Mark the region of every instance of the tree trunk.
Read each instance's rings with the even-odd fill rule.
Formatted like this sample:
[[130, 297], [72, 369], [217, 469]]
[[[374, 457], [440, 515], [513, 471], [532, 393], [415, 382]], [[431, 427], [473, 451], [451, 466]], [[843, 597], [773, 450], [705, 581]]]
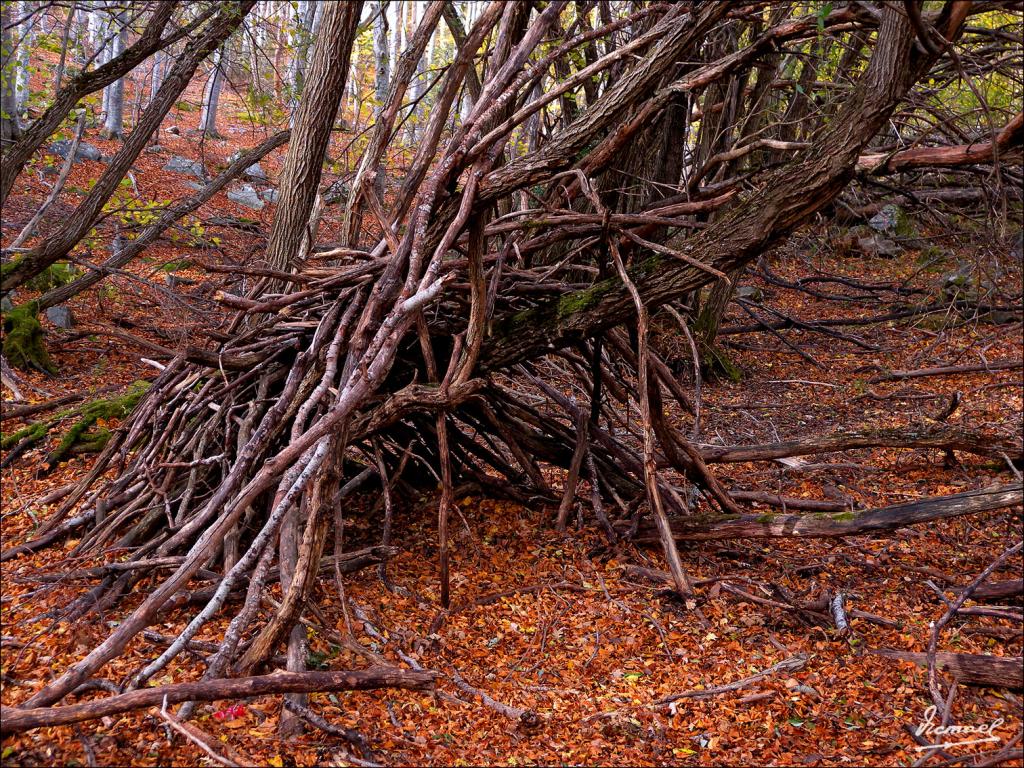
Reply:
[[[120, 77], [105, 90], [105, 99], [106, 111], [103, 134], [107, 139], [121, 138], [123, 133], [124, 97], [125, 77]], [[117, 26], [118, 30], [110, 49], [110, 59], [115, 59], [122, 55], [127, 44], [128, 32], [125, 11], [120, 11], [114, 16], [113, 23]]]
[[[5, 202], [17, 177], [30, 157], [60, 125], [82, 98], [108, 85], [124, 75], [155, 52], [186, 36], [193, 26], [202, 23], [213, 13], [213, 9], [203, 12], [195, 22], [164, 37], [162, 33], [170, 21], [178, 3], [169, 1], [157, 4], [142, 35], [121, 57], [103, 66], [81, 73], [71, 80], [57, 96], [41, 117], [28, 126], [14, 146], [6, 147], [0, 165], [0, 207]], [[10, 3], [2, 3], [4, 9], [10, 9]]]
[[163, 81], [164, 70], [166, 69], [167, 57], [163, 51], [158, 51], [153, 57], [149, 101], [148, 99], [147, 105], [155, 99], [158, 92]]
[[18, 58], [16, 85], [16, 94], [18, 114], [19, 119], [27, 116], [28, 104], [30, 93], [31, 60], [30, 56], [35, 43], [35, 30], [37, 17], [31, 14], [33, 7], [31, 0], [22, 0], [19, 10], [20, 18], [25, 19], [19, 31]]
[[21, 133], [18, 117], [18, 107], [16, 87], [17, 75], [17, 59], [15, 53], [12, 26], [13, 22], [12, 15], [13, 3], [1, 3], [0, 8], [0, 57], [0, 140], [6, 156], [9, 143], [19, 138]]
[[77, 13], [74, 4], [68, 9], [62, 34], [61, 51], [54, 79], [54, 92], [60, 91], [67, 61], [68, 50], [71, 38], [71, 33]]
[[214, 138], [219, 137], [216, 125], [217, 114], [220, 96], [224, 81], [224, 50], [222, 46], [217, 52], [214, 59], [213, 69], [205, 85], [199, 124], [203, 136]]
[[[378, 13], [374, 26], [375, 86], [375, 116], [378, 123], [385, 108], [390, 78], [390, 62], [388, 42], [388, 33], [387, 12], [388, 0], [378, 0]], [[384, 169], [380, 170], [374, 180], [374, 189], [378, 199], [384, 201], [385, 178]]]
[[335, 3], [325, 7], [321, 29], [313, 50], [308, 83], [298, 107], [293, 136], [281, 176], [280, 197], [268, 244], [266, 260], [270, 267], [284, 271], [292, 267], [313, 207], [322, 173], [322, 168], [342, 94], [345, 88], [352, 46], [363, 2], [348, 3]]
[[41, 272], [55, 262], [65, 257], [94, 225], [103, 207], [173, 105], [190, 81], [200, 63], [214, 51], [240, 24], [256, 0], [242, 0], [221, 6], [222, 11], [199, 39], [176, 60], [153, 103], [146, 109], [139, 122], [87, 196], [63, 227], [30, 252], [12, 262], [0, 282], [0, 290], [9, 291]]

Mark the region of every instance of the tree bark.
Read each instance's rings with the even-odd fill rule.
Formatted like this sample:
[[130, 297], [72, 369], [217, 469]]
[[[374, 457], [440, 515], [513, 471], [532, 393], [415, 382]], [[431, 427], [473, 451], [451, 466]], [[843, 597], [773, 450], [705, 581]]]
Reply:
[[90, 192], [61, 229], [27, 254], [11, 262], [0, 280], [0, 291], [9, 291], [43, 271], [53, 263], [65, 257], [94, 225], [103, 207], [173, 105], [190, 81], [198, 65], [218, 47], [242, 22], [256, 0], [241, 0], [221, 5], [221, 11], [202, 36], [179, 57], [168, 74], [156, 98], [143, 114], [139, 122]]
[[[161, 50], [186, 36], [209, 18], [215, 11], [213, 6], [192, 23], [165, 37], [161, 37], [178, 4], [177, 0], [169, 0], [157, 4], [148, 24], [139, 39], [120, 56], [95, 69], [76, 75], [56, 96], [49, 108], [25, 130], [15, 145], [5, 149], [0, 167], [0, 206], [6, 201], [15, 180], [30, 157], [60, 125], [66, 117], [83, 97], [103, 88], [126, 74], [156, 51]], [[3, 8], [10, 8], [10, 3], [3, 3]]]
[[266, 260], [271, 268], [286, 271], [293, 266], [316, 196], [336, 114], [345, 88], [352, 46], [362, 7], [360, 1], [347, 3], [332, 3], [324, 8], [320, 32], [314, 47], [307, 86], [303, 92], [296, 116], [293, 137], [281, 176], [280, 196], [268, 244]]
[[[689, 541], [707, 541], [740, 538], [781, 538], [786, 537], [827, 538], [900, 528], [920, 523], [1020, 505], [1022, 501], [1022, 484], [1015, 484], [873, 509], [836, 513], [806, 514], [772, 514], [732, 516], [707, 516], [673, 520], [672, 528], [675, 539]], [[661, 541], [652, 531], [644, 528], [638, 540], [647, 543]]]
[[282, 672], [261, 676], [198, 681], [143, 689], [76, 705], [27, 709], [5, 706], [0, 709], [0, 733], [7, 735], [41, 727], [50, 727], [94, 719], [153, 706], [171, 705], [187, 701], [210, 701], [297, 692], [317, 692], [395, 688], [420, 690], [433, 688], [435, 676], [434, 672], [381, 667], [358, 671]]

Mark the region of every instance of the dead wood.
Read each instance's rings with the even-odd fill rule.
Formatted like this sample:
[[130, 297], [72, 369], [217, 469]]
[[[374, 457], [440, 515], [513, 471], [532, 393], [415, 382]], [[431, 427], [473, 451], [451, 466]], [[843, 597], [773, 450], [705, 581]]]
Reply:
[[779, 662], [755, 674], [730, 683], [703, 689], [693, 690], [671, 695], [657, 701], [656, 705], [666, 705], [679, 700], [691, 698], [699, 699], [708, 698], [725, 693], [736, 691], [754, 684], [776, 674], [785, 673], [791, 673], [801, 670], [806, 666], [808, 659], [806, 655], [798, 655]]
[[428, 671], [416, 671], [391, 668], [377, 668], [363, 671], [304, 672], [300, 673], [282, 672], [261, 676], [202, 681], [147, 688], [103, 699], [68, 706], [27, 709], [6, 706], [2, 708], [0, 732], [6, 735], [36, 728], [67, 724], [149, 707], [191, 701], [206, 701], [298, 692], [322, 692], [346, 690], [369, 690], [382, 688], [429, 689], [434, 686], [435, 674]]
[[[1024, 580], [1018, 579], [998, 582], [983, 583], [976, 588], [971, 595], [971, 599], [978, 601], [994, 601], [1021, 596], [1024, 592]], [[963, 591], [965, 587], [957, 587], [954, 591], [959, 592]]]
[[956, 366], [945, 366], [928, 368], [910, 371], [894, 371], [877, 375], [869, 379], [870, 383], [934, 376], [952, 375], [964, 373], [972, 373], [1021, 369], [1024, 365], [1024, 360], [1011, 360], [1007, 361], [995, 361], [990, 363]]
[[[780, 514], [696, 517], [672, 521], [673, 533], [676, 539], [694, 541], [739, 538], [810, 537], [834, 537], [900, 528], [920, 523], [1020, 505], [1022, 501], [1022, 484], [1016, 483], [998, 487], [941, 497], [935, 497], [909, 503], [871, 509], [832, 513], [798, 515]], [[654, 542], [651, 530], [645, 529], [638, 537], [639, 542]]]
[[1024, 443], [1019, 437], [974, 433], [937, 424], [923, 424], [899, 428], [850, 431], [844, 431], [769, 444], [745, 446], [700, 446], [701, 455], [707, 463], [765, 461], [788, 457], [877, 447], [947, 450], [956, 450], [987, 457], [998, 457], [1004, 453], [1018, 460], [1024, 451]]
[[[1019, 690], [1024, 686], [1024, 659], [1020, 657], [1002, 657], [987, 655], [938, 652], [936, 656], [937, 669], [952, 672], [960, 682], [968, 685], [1007, 688]], [[890, 658], [912, 662], [920, 666], [928, 666], [928, 654], [890, 649], [871, 649], [870, 653]]]

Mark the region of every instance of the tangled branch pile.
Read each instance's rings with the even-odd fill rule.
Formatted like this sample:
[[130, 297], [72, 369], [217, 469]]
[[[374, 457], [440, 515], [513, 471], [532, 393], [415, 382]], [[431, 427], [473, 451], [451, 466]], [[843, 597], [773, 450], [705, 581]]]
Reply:
[[[441, 602], [448, 606], [448, 517], [454, 496], [469, 491], [551, 501], [564, 529], [582, 476], [593, 489], [590, 508], [610, 539], [636, 535], [645, 516], [652, 518], [680, 595], [693, 589], [678, 555], [670, 517], [695, 536], [750, 535], [742, 509], [710, 467], [728, 456], [699, 446], [699, 406], [652, 344], [651, 318], [679, 326], [699, 369], [714, 361], [716, 328], [737, 271], [833, 203], [857, 173], [877, 176], [925, 166], [955, 168], [1020, 159], [1021, 115], [980, 128], [988, 143], [971, 142], [958, 127], [944, 146], [906, 150], [885, 133], [895, 114], [906, 137], [930, 121], [949, 126], [929, 93], [958, 78], [1014, 66], [993, 51], [1006, 44], [1000, 24], [1019, 27], [1019, 18], [978, 3], [946, 3], [937, 12], [908, 14], [901, 4], [848, 3], [801, 17], [790, 3], [637, 3], [633, 13], [614, 19], [603, 2], [599, 27], [561, 3], [490, 3], [459, 41], [458, 53], [436, 83], [437, 97], [422, 141], [393, 201], [380, 200], [376, 183], [416, 61], [447, 6], [431, 2], [396, 71], [348, 199], [344, 241], [315, 247], [321, 135], [329, 131], [337, 96], [359, 15], [358, 3], [329, 4], [297, 120], [265, 266], [249, 268], [244, 290], [218, 298], [238, 314], [215, 350], [191, 350], [168, 363], [123, 427], [113, 434], [89, 475], [44, 527], [41, 543], [82, 528], [75, 554], [131, 551], [130, 559], [98, 573], [99, 583], [68, 610], [72, 616], [113, 605], [156, 565], [173, 569], [105, 641], [26, 702], [25, 707], [53, 706], [102, 669], [169, 605], [201, 605], [185, 632], [127, 683], [138, 689], [169, 663], [236, 592], [246, 595], [206, 673], [208, 679], [256, 673], [288, 641], [288, 670], [304, 668], [304, 630], [296, 623], [323, 562], [342, 576], [342, 499], [369, 481], [383, 487], [384, 545], [390, 544], [394, 484], [441, 488], [438, 514]], [[973, 443], [939, 429], [923, 435], [865, 436], [858, 445], [909, 444], [1020, 456], [1020, 443]], [[270, 621], [256, 623], [262, 591], [279, 578], [285, 597]], [[953, 514], [1011, 503], [1013, 490], [953, 505]], [[826, 518], [809, 535], [832, 535], [845, 521]], [[463, 89], [472, 95], [469, 116], [453, 120]], [[554, 487], [552, 467], [568, 470], [563, 489]], [[669, 397], [685, 419], [667, 415]], [[486, 49], [482, 79], [474, 58]], [[334, 558], [322, 559], [333, 533]], [[1003, 167], [1004, 182], [1020, 170]]]

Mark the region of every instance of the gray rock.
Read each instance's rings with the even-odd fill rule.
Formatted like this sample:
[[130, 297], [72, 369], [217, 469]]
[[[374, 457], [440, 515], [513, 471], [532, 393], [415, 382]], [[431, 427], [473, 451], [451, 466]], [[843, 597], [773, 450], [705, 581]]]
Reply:
[[167, 150], [161, 145], [158, 144], [149, 146], [144, 149], [144, 153], [149, 154], [160, 154], [165, 152]]
[[350, 190], [348, 186], [343, 180], [339, 179], [331, 184], [324, 191], [322, 195], [324, 203], [328, 205], [334, 205], [348, 200], [350, 194]]
[[169, 171], [181, 173], [193, 176], [200, 179], [206, 179], [205, 170], [202, 163], [178, 156], [171, 156], [163, 168], [164, 171]]
[[0, 298], [0, 311], [5, 312], [9, 312], [14, 309], [14, 305], [11, 299], [6, 295]]
[[46, 311], [46, 319], [58, 328], [69, 329], [74, 326], [74, 319], [70, 309], [62, 306], [49, 307]]
[[194, 190], [199, 191], [203, 190], [207, 186], [199, 182], [193, 181], [186, 182], [186, 186]]
[[227, 196], [229, 200], [254, 210], [261, 210], [265, 205], [254, 187], [248, 184], [243, 184], [228, 191]]
[[[269, 178], [258, 162], [249, 166], [243, 171], [243, 175], [251, 180], [264, 182], [269, 181]], [[231, 154], [228, 160], [228, 164], [235, 162], [243, 153], [239, 150]]]
[[268, 182], [269, 178], [258, 162], [249, 166], [245, 169], [244, 174], [247, 178], [257, 181]]
[[755, 286], [739, 286], [736, 291], [736, 298], [745, 299], [753, 301], [761, 301], [763, 298], [763, 293], [761, 289]]
[[868, 221], [868, 225], [876, 231], [884, 233], [891, 233], [895, 232], [899, 224], [900, 216], [900, 211], [897, 206], [890, 204], [885, 206], [874, 216]]
[[278, 190], [273, 188], [269, 188], [260, 191], [259, 196], [261, 199], [268, 203], [276, 204], [278, 202], [280, 195]]
[[176, 126], [171, 126], [165, 129], [164, 129], [166, 133], [177, 136], [180, 135], [180, 129]]
[[165, 281], [168, 287], [175, 288], [182, 286], [196, 285], [197, 281], [179, 276], [169, 272], [165, 277]]
[[859, 251], [868, 256], [891, 258], [898, 256], [902, 251], [901, 247], [892, 240], [876, 234], [868, 237], [858, 237], [855, 241], [855, 246]]
[[[102, 161], [103, 157], [101, 150], [87, 142], [81, 142], [77, 149], [75, 157], [76, 162], [80, 160], [95, 161]], [[58, 155], [63, 158], [66, 158], [74, 141], [68, 140], [59, 140], [50, 145], [50, 151]]]
[[1019, 260], [1024, 259], [1024, 230], [1020, 230], [1011, 242], [1013, 243], [1011, 247], [1010, 254], [1011, 258]]

